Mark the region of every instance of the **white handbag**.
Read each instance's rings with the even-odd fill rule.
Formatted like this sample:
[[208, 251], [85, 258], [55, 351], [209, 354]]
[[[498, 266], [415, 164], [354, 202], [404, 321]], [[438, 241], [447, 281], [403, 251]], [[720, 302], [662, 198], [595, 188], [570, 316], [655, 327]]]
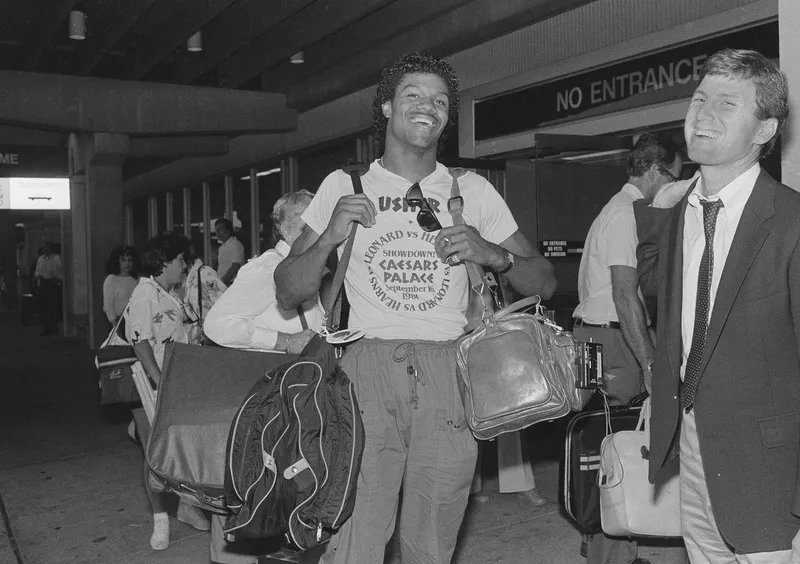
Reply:
[[648, 479], [648, 455], [650, 442], [650, 398], [643, 405], [636, 430], [608, 434], [602, 442], [600, 466], [598, 477], [600, 493], [601, 522], [604, 533], [611, 536], [640, 536], [681, 537], [680, 510], [680, 489], [678, 473], [658, 480], [652, 485]]

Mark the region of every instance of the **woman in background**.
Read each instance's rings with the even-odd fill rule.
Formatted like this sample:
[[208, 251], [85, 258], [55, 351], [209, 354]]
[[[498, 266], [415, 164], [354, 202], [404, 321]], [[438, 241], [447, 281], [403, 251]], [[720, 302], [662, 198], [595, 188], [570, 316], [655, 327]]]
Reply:
[[[152, 238], [147, 244], [144, 254], [143, 274], [132, 294], [124, 313], [126, 336], [153, 387], [158, 389], [166, 344], [173, 342], [188, 343], [190, 329], [194, 320], [187, 314], [184, 303], [171, 289], [184, 280], [186, 269], [185, 256], [189, 255], [189, 241], [185, 237], [171, 234], [163, 234]], [[165, 550], [169, 545], [170, 526], [167, 511], [167, 494], [152, 491], [149, 487], [149, 466], [144, 461], [144, 483], [153, 514], [153, 531], [149, 542], [154, 550]], [[204, 514], [196, 507], [180, 502], [177, 515], [178, 519], [200, 530], [207, 530], [211, 527]], [[137, 431], [144, 449], [146, 449], [150, 428], [148, 419], [141, 408], [134, 411]]]
[[116, 322], [123, 313], [134, 289], [138, 283], [139, 272], [141, 268], [141, 263], [139, 255], [135, 248], [128, 246], [119, 246], [113, 250], [106, 264], [107, 276], [103, 285], [103, 310], [111, 326], [115, 326]]

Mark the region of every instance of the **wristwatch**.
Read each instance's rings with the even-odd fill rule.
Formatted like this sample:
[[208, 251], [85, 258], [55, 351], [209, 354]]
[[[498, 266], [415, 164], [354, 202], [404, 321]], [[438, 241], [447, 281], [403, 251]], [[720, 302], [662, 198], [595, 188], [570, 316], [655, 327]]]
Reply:
[[501, 275], [505, 274], [510, 271], [513, 267], [515, 263], [515, 258], [513, 254], [509, 251], [505, 249], [507, 263], [506, 267], [497, 273]]

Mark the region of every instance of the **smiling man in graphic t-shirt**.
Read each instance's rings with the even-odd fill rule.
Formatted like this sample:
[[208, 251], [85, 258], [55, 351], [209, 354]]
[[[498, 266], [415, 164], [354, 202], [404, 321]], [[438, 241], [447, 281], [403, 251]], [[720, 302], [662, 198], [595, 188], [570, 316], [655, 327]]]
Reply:
[[[334, 537], [322, 562], [370, 564], [383, 561], [385, 547], [394, 532], [399, 493], [403, 489], [398, 531], [403, 562], [450, 563], [467, 502], [475, 464], [476, 444], [466, 426], [456, 380], [455, 341], [464, 331], [468, 298], [468, 281], [465, 260], [503, 272], [519, 294], [550, 296], [555, 288], [552, 265], [538, 254], [529, 241], [521, 234], [506, 204], [490, 183], [472, 172], [458, 178], [464, 205], [465, 226], [454, 226], [447, 208], [453, 178], [447, 168], [436, 161], [438, 148], [454, 125], [458, 110], [458, 82], [450, 65], [425, 54], [408, 54], [383, 72], [373, 107], [376, 138], [385, 141], [385, 151], [362, 178], [364, 194], [354, 195], [350, 177], [340, 170], [328, 175], [303, 217], [307, 227], [275, 274], [278, 299], [283, 308], [291, 308], [318, 292], [328, 254], [347, 239], [352, 222], [360, 223], [344, 283], [351, 306], [349, 328], [363, 330], [367, 337], [347, 347], [341, 366], [355, 383], [365, 428], [366, 441], [353, 516]], [[406, 196], [413, 185], [428, 205], [411, 205]]]

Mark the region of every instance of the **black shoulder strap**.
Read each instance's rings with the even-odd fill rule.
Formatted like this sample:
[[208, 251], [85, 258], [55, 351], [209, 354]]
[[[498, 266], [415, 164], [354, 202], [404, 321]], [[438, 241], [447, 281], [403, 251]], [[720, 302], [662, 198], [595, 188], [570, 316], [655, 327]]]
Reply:
[[[336, 269], [328, 298], [328, 302], [325, 306], [325, 310], [328, 314], [328, 328], [338, 331], [342, 308], [342, 302], [339, 298], [342, 291], [344, 278], [350, 258], [357, 228], [357, 224], [354, 223], [350, 234], [345, 244], [343, 252]], [[369, 163], [351, 162], [341, 169], [350, 176], [355, 194], [359, 194], [363, 193], [361, 178], [369, 169]]]

